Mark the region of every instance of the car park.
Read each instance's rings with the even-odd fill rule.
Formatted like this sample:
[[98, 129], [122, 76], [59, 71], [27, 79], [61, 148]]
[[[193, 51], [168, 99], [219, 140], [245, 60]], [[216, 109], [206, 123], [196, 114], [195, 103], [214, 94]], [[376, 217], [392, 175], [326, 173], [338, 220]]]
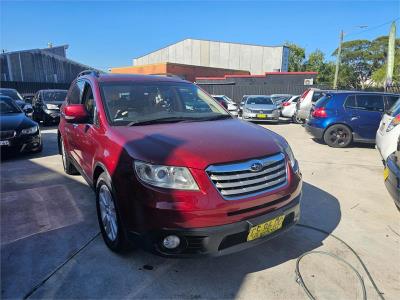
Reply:
[[22, 97], [20, 93], [17, 90], [9, 88], [0, 88], [0, 95], [6, 96], [9, 97], [14, 100], [17, 105], [23, 110], [28, 117], [32, 118], [33, 113], [33, 109], [31, 105], [31, 104], [26, 102], [24, 97]]
[[41, 122], [45, 125], [58, 124], [60, 117], [60, 108], [67, 94], [67, 90], [49, 89], [51, 90], [39, 90], [35, 95], [32, 101], [32, 105], [34, 109], [33, 118], [36, 122]]
[[294, 96], [293, 96], [288, 100], [282, 103], [281, 114], [281, 116], [293, 119], [296, 111], [296, 105], [300, 97], [300, 95], [296, 95]]
[[[59, 146], [65, 171], [69, 174], [80, 173], [95, 190], [99, 225], [104, 241], [111, 250], [122, 251], [130, 242], [165, 256], [218, 255], [232, 252], [256, 245], [287, 230], [298, 221], [302, 181], [298, 164], [286, 140], [277, 134], [253, 124], [235, 119], [214, 100], [195, 85], [186, 81], [167, 77], [136, 75], [106, 75], [90, 71], [81, 73], [71, 86], [63, 106], [58, 136]], [[208, 106], [208, 111], [187, 110], [185, 103], [188, 99], [192, 103], [200, 102]], [[237, 136], [230, 132], [240, 132], [241, 142], [237, 142]]]
[[42, 151], [42, 143], [40, 130], [38, 124], [25, 115], [24, 111], [16, 104], [14, 100], [9, 97], [0, 95], [0, 147], [2, 151], [6, 151], [10, 153], [31, 152], [38, 152]]
[[314, 103], [315, 103], [324, 95], [324, 91], [321, 90], [316, 88], [310, 88], [306, 90], [305, 90], [299, 99], [296, 104], [296, 111], [293, 117], [294, 122], [299, 124], [303, 124], [308, 117], [310, 113], [310, 111]]
[[376, 148], [378, 149], [384, 163], [389, 155], [395, 151], [397, 147], [397, 141], [400, 135], [400, 126], [398, 126], [400, 123], [400, 98], [398, 98], [397, 102], [388, 110], [384, 113], [379, 125], [376, 135]]
[[399, 186], [400, 178], [400, 137], [396, 141], [397, 146], [395, 151], [389, 155], [386, 161], [386, 165], [384, 171], [384, 181], [387, 189], [389, 193], [393, 199], [399, 211], [400, 211], [400, 184]]
[[254, 121], [258, 121], [279, 122], [280, 111], [277, 105], [275, 104], [270, 96], [262, 95], [248, 95], [246, 101], [243, 106], [243, 112], [242, 116], [243, 120]]
[[329, 146], [338, 148], [347, 147], [352, 142], [375, 143], [375, 137], [384, 111], [389, 109], [392, 105], [392, 98], [399, 96], [394, 94], [354, 91], [339, 91], [337, 92], [328, 92], [320, 99], [316, 103], [311, 110], [310, 116], [305, 126], [306, 130], [317, 139], [322, 140]]
[[[212, 95], [212, 97], [222, 104], [228, 110], [232, 115], [237, 117], [238, 115], [238, 106], [235, 102], [225, 95]], [[223, 104], [221, 103], [225, 103]]]

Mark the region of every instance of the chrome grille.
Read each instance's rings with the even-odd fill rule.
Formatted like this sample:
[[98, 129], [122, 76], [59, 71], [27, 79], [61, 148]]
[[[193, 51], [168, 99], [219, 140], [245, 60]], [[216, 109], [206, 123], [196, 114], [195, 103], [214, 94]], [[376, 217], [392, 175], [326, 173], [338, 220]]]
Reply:
[[12, 130], [8, 130], [10, 131], [0, 131], [0, 139], [3, 140], [10, 139], [14, 137], [15, 137], [16, 133], [16, 131]]
[[272, 156], [260, 159], [254, 159], [247, 161], [238, 163], [219, 165], [212, 165], [207, 168], [206, 171], [212, 182], [224, 198], [228, 200], [233, 200], [251, 196], [261, 193], [274, 190], [286, 184], [287, 180], [285, 157], [284, 153], [280, 153]]

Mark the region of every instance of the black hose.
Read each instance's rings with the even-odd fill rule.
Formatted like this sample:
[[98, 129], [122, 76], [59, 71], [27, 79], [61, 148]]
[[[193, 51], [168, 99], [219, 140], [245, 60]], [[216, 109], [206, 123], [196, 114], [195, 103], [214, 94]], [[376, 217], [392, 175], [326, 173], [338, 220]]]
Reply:
[[[366, 294], [364, 282], [361, 276], [357, 270], [349, 263], [343, 259], [336, 255], [331, 253], [320, 251], [311, 251], [302, 255], [297, 259], [296, 264], [296, 270], [295, 270], [297, 278], [297, 282], [302, 286], [309, 298], [314, 300], [315, 298], [310, 292], [303, 280], [300, 273], [299, 267], [299, 263], [301, 259], [305, 256], [313, 253], [317, 253], [321, 254], [328, 255], [343, 262], [347, 265], [353, 270], [360, 280], [363, 290], [363, 295], [366, 300]], [[366, 266], [354, 249], [343, 240], [335, 235], [324, 230], [319, 228], [308, 225], [298, 223], [297, 226], [320, 232], [328, 236], [330, 236], [341, 242], [343, 244], [354, 254], [360, 263], [367, 275], [370, 281], [378, 295], [380, 299], [385, 300], [383, 296], [383, 292], [380, 291], [372, 277]]]

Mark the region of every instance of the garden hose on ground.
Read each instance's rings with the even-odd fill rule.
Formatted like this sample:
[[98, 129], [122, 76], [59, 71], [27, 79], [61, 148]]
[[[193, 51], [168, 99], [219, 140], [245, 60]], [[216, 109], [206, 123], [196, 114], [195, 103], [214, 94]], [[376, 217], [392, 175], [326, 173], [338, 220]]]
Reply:
[[[366, 291], [364, 282], [359, 272], [349, 263], [340, 257], [334, 254], [328, 252], [320, 251], [311, 251], [305, 253], [298, 258], [296, 262], [296, 267], [295, 271], [296, 275], [296, 280], [303, 288], [310, 299], [314, 300], [316, 299], [311, 293], [304, 282], [300, 272], [300, 268], [299, 265], [300, 261], [304, 256], [312, 254], [318, 254], [327, 255], [336, 259], [342, 262], [351, 268], [358, 278], [360, 282], [362, 288], [363, 294], [363, 299], [367, 299]], [[316, 231], [332, 237], [339, 241], [349, 249], [356, 257], [360, 263], [367, 275], [370, 281], [378, 295], [380, 299], [384, 300], [383, 293], [380, 291], [372, 277], [363, 261], [352, 247], [348, 245], [345, 241], [331, 233], [319, 228], [308, 225], [302, 224], [296, 224], [296, 226]]]

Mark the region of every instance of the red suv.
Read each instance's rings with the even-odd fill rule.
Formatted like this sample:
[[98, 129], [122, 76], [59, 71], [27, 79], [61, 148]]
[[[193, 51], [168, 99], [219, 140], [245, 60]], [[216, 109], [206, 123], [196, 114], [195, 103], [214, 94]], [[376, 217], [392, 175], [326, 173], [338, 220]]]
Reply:
[[226, 109], [194, 84], [175, 78], [156, 76], [101, 74], [85, 70], [72, 84], [61, 110], [58, 140], [64, 168], [67, 174], [81, 174], [94, 189], [99, 223], [104, 241], [112, 251], [121, 251], [132, 246], [139, 246], [165, 256], [216, 255], [237, 251], [260, 243], [285, 231], [298, 221], [302, 182], [298, 164], [288, 144], [284, 138], [260, 126], [233, 118]]

